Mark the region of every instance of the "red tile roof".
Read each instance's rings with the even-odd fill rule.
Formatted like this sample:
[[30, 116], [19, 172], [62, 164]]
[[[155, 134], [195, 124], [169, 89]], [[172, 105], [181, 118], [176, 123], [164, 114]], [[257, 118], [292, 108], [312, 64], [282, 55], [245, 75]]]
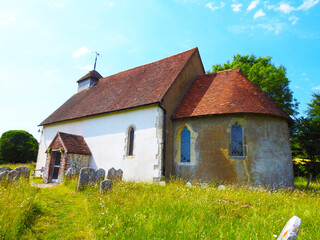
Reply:
[[[59, 146], [62, 144], [66, 149], [67, 153], [71, 153], [87, 155], [91, 155], [91, 152], [83, 137], [84, 136], [71, 134], [60, 132], [58, 132], [56, 136], [51, 143], [49, 147], [53, 148], [52, 149], [56, 148], [53, 146]], [[61, 139], [61, 143], [60, 141]]]
[[144, 65], [101, 79], [93, 86], [88, 89], [74, 95], [61, 106], [52, 114], [39, 125], [44, 125], [89, 116], [110, 112], [156, 103], [161, 101], [165, 94], [179, 74], [188, 61], [199, 49], [195, 48], [152, 63]]
[[172, 118], [180, 118], [218, 114], [241, 113], [255, 113], [272, 115], [284, 118], [291, 121], [290, 117], [270, 98], [261, 90], [241, 73], [240, 68], [228, 70], [215, 73], [202, 75], [198, 76], [189, 89], [174, 113], [173, 113]]

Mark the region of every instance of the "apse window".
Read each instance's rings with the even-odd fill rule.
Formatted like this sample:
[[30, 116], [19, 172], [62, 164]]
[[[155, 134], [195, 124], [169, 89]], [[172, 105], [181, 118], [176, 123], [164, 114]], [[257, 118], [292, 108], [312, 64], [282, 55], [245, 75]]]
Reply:
[[182, 132], [181, 133], [181, 162], [188, 163], [191, 161], [190, 154], [191, 145], [190, 142], [190, 132], [186, 126], [185, 126]]
[[236, 157], [244, 157], [244, 142], [243, 133], [243, 129], [237, 122], [231, 129], [231, 156]]

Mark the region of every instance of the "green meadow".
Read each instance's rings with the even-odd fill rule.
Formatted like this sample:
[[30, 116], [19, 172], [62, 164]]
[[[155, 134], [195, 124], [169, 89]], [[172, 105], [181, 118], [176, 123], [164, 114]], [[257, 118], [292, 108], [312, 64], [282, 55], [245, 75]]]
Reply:
[[[76, 192], [77, 180], [47, 188], [38, 188], [22, 181], [15, 184], [0, 186], [0, 239], [242, 239], [276, 239], [275, 235], [279, 234], [287, 221], [295, 215], [303, 219], [298, 239], [320, 239], [320, 181], [315, 179], [310, 185], [308, 190], [304, 189], [308, 180], [304, 178], [296, 178], [296, 190], [269, 190], [262, 188], [255, 188], [226, 185], [227, 189], [219, 190], [216, 183], [210, 183], [205, 187], [195, 183], [188, 187], [183, 180], [171, 180], [164, 186], [156, 184], [129, 182], [115, 182], [112, 190], [103, 195], [99, 194], [99, 186], [92, 186], [81, 192]], [[30, 182], [39, 182], [39, 179], [31, 179]]]

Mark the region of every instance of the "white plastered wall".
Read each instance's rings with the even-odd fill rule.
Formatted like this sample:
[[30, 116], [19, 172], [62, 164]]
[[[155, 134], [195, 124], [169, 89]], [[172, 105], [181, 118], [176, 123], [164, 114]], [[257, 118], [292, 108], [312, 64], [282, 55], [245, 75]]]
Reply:
[[[91, 162], [90, 166], [95, 169], [102, 168], [107, 171], [113, 167], [117, 169], [121, 168], [124, 171], [123, 180], [152, 181], [161, 177], [161, 172], [163, 140], [163, 111], [157, 104], [148, 106], [107, 114], [75, 120], [67, 121], [63, 123], [52, 124], [44, 126], [40, 142], [37, 164], [37, 170], [45, 166], [46, 155], [45, 151], [55, 136], [58, 131], [83, 136], [92, 153]], [[133, 156], [127, 156], [127, 133], [129, 126], [134, 126], [135, 131]]]

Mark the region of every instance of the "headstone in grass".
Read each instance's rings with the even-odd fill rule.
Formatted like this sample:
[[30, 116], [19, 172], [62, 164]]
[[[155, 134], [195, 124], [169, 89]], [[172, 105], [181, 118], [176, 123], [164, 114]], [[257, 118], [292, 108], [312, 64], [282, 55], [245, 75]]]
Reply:
[[295, 216], [293, 216], [287, 223], [281, 232], [277, 239], [278, 240], [294, 240], [296, 239], [299, 232], [299, 228], [301, 224], [301, 220], [299, 217]]
[[116, 173], [116, 169], [112, 167], [112, 168], [108, 170], [107, 179], [114, 180], [115, 175]]
[[19, 180], [20, 176], [21, 175], [19, 171], [13, 170], [9, 172], [7, 176], [7, 181], [10, 182], [15, 182]]
[[84, 189], [87, 185], [92, 184], [90, 185], [94, 184], [95, 180], [95, 170], [93, 168], [85, 167], [80, 169], [79, 180], [78, 184], [77, 191], [80, 191]]
[[69, 167], [66, 172], [65, 174], [65, 178], [68, 182], [69, 181], [74, 177], [75, 173], [75, 169], [71, 167]]
[[101, 181], [100, 186], [100, 193], [103, 194], [107, 192], [108, 191], [112, 190], [112, 186], [113, 184], [111, 180], [110, 179], [106, 179], [106, 180]]
[[226, 186], [224, 185], [219, 185], [218, 188], [218, 190], [225, 190], [226, 188]]
[[117, 171], [116, 169], [115, 176], [115, 180], [120, 181], [121, 181], [123, 176], [123, 172], [122, 169], [118, 169]]
[[95, 179], [96, 183], [98, 183], [104, 180], [105, 178], [105, 170], [101, 168], [100, 167], [97, 171], [96, 169], [95, 175]]
[[4, 172], [0, 172], [0, 184], [5, 182], [7, 180], [7, 176], [9, 171], [2, 171]]
[[29, 167], [21, 166], [22, 167], [18, 167], [13, 170], [20, 172], [18, 173], [20, 173], [20, 177], [21, 177], [27, 180], [28, 181], [29, 181], [30, 175], [30, 169]]
[[10, 171], [13, 170], [9, 167], [0, 167], [0, 173], [6, 171]]

